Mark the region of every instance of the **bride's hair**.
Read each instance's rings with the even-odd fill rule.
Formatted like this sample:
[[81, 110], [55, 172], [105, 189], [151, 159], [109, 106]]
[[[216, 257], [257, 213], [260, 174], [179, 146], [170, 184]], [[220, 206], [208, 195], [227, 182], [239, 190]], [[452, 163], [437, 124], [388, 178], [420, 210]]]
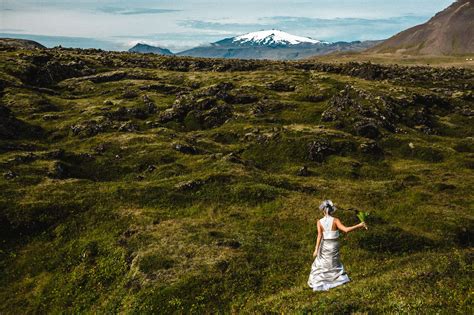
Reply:
[[325, 200], [320, 204], [319, 209], [322, 211], [330, 215], [331, 214], [335, 211], [336, 211], [336, 208], [331, 200]]

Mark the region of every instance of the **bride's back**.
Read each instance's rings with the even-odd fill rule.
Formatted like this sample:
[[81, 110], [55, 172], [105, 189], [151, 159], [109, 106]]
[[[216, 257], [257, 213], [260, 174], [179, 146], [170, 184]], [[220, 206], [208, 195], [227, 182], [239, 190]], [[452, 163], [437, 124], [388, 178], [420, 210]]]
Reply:
[[319, 220], [321, 225], [323, 229], [323, 239], [337, 239], [339, 236], [339, 232], [337, 229], [335, 230], [332, 229], [334, 220], [335, 218], [329, 215], [328, 215], [323, 218]]

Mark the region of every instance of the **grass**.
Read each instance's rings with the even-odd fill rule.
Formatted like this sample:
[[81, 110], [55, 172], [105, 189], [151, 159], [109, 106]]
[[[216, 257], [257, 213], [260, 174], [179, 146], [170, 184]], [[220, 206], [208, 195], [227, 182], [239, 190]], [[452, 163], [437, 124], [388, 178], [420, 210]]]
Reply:
[[[472, 115], [463, 114], [462, 108], [472, 109], [473, 101], [466, 96], [474, 74], [467, 69], [462, 76], [439, 75], [439, 81], [408, 80], [411, 69], [394, 79], [376, 80], [328, 72], [300, 69], [292, 63], [204, 60], [56, 49], [43, 51], [0, 51], [0, 79], [5, 82], [0, 101], [26, 129], [13, 136], [0, 135], [0, 242], [0, 313], [139, 313], [471, 313], [473, 308], [472, 284], [473, 270], [473, 142]], [[325, 293], [312, 293], [306, 284], [311, 265], [320, 201], [330, 199], [345, 208], [353, 207], [370, 212], [368, 231], [360, 231], [341, 237], [342, 260], [352, 282]], [[232, 118], [220, 122], [205, 110], [205, 126], [192, 114], [166, 122], [159, 120], [165, 110], [173, 108], [177, 93], [188, 93], [194, 101], [207, 97], [224, 106], [225, 100], [217, 96], [201, 96], [221, 82], [232, 82], [231, 95], [251, 94], [258, 100], [248, 104], [231, 104]], [[61, 62], [80, 60], [92, 71], [53, 82], [32, 81], [24, 74], [46, 65], [31, 61], [43, 54]], [[373, 117], [383, 107], [382, 96], [396, 103], [392, 106], [397, 133], [381, 128], [379, 137], [374, 140], [365, 139], [352, 128], [358, 119]], [[362, 105], [362, 113], [348, 107], [344, 121], [325, 122], [320, 118], [344, 87], [351, 84], [354, 103]], [[429, 107], [433, 131], [426, 133], [413, 113]], [[297, 87], [292, 93], [268, 90], [267, 83], [282, 81]], [[335, 214], [348, 226], [359, 221], [352, 212], [340, 211]], [[309, 152], [315, 142], [330, 147], [315, 159]], [[98, 77], [118, 71], [126, 72], [126, 76], [103, 83]], [[89, 123], [98, 128], [75, 134], [70, 127]], [[177, 143], [195, 148], [191, 155], [174, 149]], [[428, 94], [444, 102], [409, 101]], [[362, 148], [373, 140], [382, 151], [366, 151]], [[144, 112], [147, 98], [156, 105], [156, 112]], [[15, 126], [0, 116], [0, 125], [15, 130]], [[137, 130], [119, 130], [127, 122], [137, 125]], [[308, 166], [308, 176], [298, 176], [301, 166]], [[158, 83], [161, 88], [143, 88]], [[194, 115], [204, 113], [194, 107]]]

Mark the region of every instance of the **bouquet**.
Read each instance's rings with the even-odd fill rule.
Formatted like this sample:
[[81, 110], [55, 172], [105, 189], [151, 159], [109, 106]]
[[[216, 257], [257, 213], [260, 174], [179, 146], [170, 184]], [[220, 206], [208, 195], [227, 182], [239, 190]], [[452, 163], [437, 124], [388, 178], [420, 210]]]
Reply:
[[[356, 215], [360, 221], [360, 222], [364, 223], [369, 215], [371, 214], [368, 212], [361, 211], [354, 208], [350, 208], [346, 210], [354, 211], [356, 214]], [[338, 209], [340, 209], [345, 210], [344, 208], [338, 207]]]
[[367, 218], [369, 215], [369, 213], [368, 212], [360, 211], [356, 210], [356, 214], [360, 221], [361, 222], [365, 222]]

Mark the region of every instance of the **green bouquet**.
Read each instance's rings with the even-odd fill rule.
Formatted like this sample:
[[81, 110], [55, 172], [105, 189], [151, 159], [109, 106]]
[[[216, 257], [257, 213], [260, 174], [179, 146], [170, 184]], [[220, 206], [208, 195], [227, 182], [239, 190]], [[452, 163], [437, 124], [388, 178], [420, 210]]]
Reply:
[[367, 218], [369, 215], [369, 213], [367, 212], [361, 211], [357, 211], [357, 216], [361, 222], [365, 222]]

